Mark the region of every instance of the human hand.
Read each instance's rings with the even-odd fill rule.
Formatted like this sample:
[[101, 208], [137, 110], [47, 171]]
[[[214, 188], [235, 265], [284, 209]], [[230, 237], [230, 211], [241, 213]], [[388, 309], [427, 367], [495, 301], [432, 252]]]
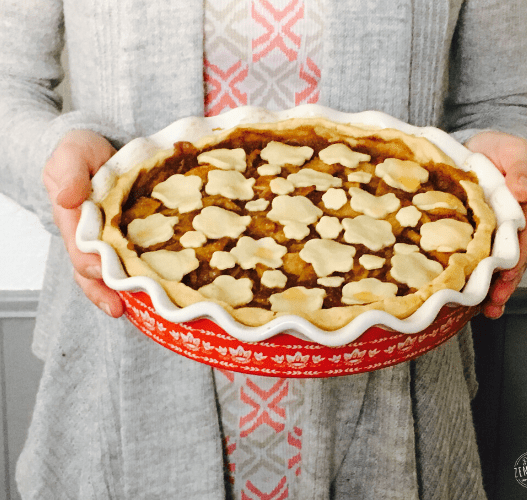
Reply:
[[102, 280], [101, 261], [99, 255], [82, 253], [76, 246], [75, 235], [81, 212], [80, 206], [89, 196], [91, 188], [91, 179], [98, 170], [115, 152], [113, 146], [103, 137], [91, 131], [85, 130], [74, 130], [67, 133], [61, 141], [46, 164], [43, 171], [43, 180], [52, 204], [54, 220], [61, 233], [74, 269], [75, 280], [88, 298], [109, 316], [120, 317], [124, 311], [121, 300], [117, 292], [108, 288]]
[[[516, 199], [521, 205], [524, 213], [527, 217], [527, 140], [509, 134], [498, 132], [481, 132], [470, 139], [465, 145], [471, 151], [483, 154], [490, 159], [505, 177], [506, 184]], [[489, 318], [494, 319], [499, 318], [504, 312], [505, 304], [517, 287], [527, 266], [527, 228], [519, 232], [520, 254], [519, 261], [515, 267], [509, 270], [500, 271], [491, 285], [487, 298], [483, 305], [483, 314]]]

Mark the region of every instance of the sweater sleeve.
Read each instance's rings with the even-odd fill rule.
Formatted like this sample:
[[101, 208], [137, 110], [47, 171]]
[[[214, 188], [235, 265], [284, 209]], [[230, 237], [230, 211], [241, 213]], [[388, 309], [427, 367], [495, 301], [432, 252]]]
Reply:
[[29, 9], [26, 2], [8, 1], [3, 3], [5, 10], [0, 18], [0, 92], [0, 191], [24, 207], [36, 213], [48, 231], [59, 234], [54, 224], [49, 200], [41, 179], [42, 168], [64, 134], [72, 129], [90, 129], [106, 137], [117, 147], [128, 139], [109, 124], [102, 123], [98, 118], [79, 111], [61, 114], [62, 102], [56, 90], [63, 77], [60, 58], [64, 43], [64, 32], [62, 2], [58, 0], [33, 0]]
[[527, 138], [527, 56], [527, 3], [523, 0], [510, 0], [506, 2], [499, 0], [466, 0], [462, 8], [452, 48], [450, 71], [450, 90], [446, 108], [446, 126], [460, 142], [464, 142], [480, 130], [495, 130], [509, 133]]

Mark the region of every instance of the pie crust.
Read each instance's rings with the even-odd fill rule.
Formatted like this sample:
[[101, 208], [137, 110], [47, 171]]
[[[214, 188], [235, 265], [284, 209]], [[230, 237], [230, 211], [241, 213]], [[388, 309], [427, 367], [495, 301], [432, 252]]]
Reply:
[[[115, 249], [129, 276], [147, 276], [158, 282], [177, 306], [185, 307], [198, 302], [211, 301], [218, 303], [239, 322], [248, 326], [261, 326], [282, 314], [297, 314], [325, 331], [340, 329], [366, 310], [381, 310], [401, 319], [411, 316], [433, 293], [443, 289], [461, 290], [476, 265], [489, 255], [496, 223], [493, 212], [486, 202], [475, 174], [457, 169], [453, 160], [426, 139], [395, 130], [335, 123], [322, 118], [295, 118], [279, 122], [243, 125], [205, 137], [194, 143], [176, 143], [174, 149], [161, 152], [122, 174], [101, 204], [105, 219], [102, 238]], [[132, 234], [126, 212], [141, 196], [152, 199], [152, 179], [166, 181], [172, 175], [185, 175], [185, 167], [180, 166], [182, 158], [187, 158], [188, 168], [206, 170], [200, 186], [188, 178], [168, 214], [164, 203], [170, 203], [163, 188], [157, 188], [154, 213], [164, 211], [177, 231], [179, 221], [200, 216], [185, 235], [185, 249], [181, 251], [181, 237], [170, 257], [176, 260], [175, 271], [167, 278], [167, 272], [140, 255], [163, 250], [164, 241], [151, 245], [148, 237], [144, 247], [132, 244], [124, 234]], [[192, 274], [199, 282], [201, 261], [191, 258], [197, 253], [213, 256], [220, 292], [211, 295], [203, 282], [192, 288], [185, 276]], [[431, 279], [417, 287], [404, 283], [420, 260], [434, 262]], [[293, 254], [309, 272], [311, 280], [303, 281], [283, 268], [285, 255]], [[244, 232], [256, 215], [263, 221], [272, 220], [270, 232], [260, 231], [260, 237], [248, 238]], [[375, 288], [354, 289], [354, 275], [383, 282], [388, 294]], [[219, 199], [221, 206], [238, 206], [236, 221], [231, 223], [226, 209], [208, 204]], [[248, 294], [254, 287], [257, 300], [261, 289], [268, 289], [269, 303], [263, 306]], [[223, 149], [238, 150], [244, 146], [246, 159], [229, 153], [223, 158]], [[279, 143], [261, 156], [264, 147], [261, 141]], [[214, 255], [213, 249], [226, 238], [231, 242]], [[262, 195], [269, 200], [268, 207], [259, 206]], [[460, 241], [461, 249], [452, 251], [453, 240]], [[288, 163], [277, 166], [277, 158], [285, 156]], [[378, 226], [381, 236], [369, 237]], [[279, 149], [285, 144], [295, 148], [289, 151]], [[179, 176], [173, 186], [183, 186]], [[346, 299], [334, 300], [345, 291]], [[210, 224], [211, 220], [227, 221], [220, 224]], [[199, 165], [195, 157], [204, 152]], [[235, 232], [225, 236], [225, 227]], [[287, 290], [288, 300], [279, 295]], [[255, 284], [255, 272], [262, 281]], [[444, 242], [440, 234], [450, 234]], [[324, 258], [329, 252], [338, 257]], [[210, 258], [205, 266], [211, 270]]]

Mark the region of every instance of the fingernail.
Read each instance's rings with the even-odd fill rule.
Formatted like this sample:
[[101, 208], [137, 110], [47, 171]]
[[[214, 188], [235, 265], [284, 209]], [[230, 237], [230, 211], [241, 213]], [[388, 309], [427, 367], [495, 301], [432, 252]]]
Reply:
[[484, 311], [484, 315], [490, 319], [498, 319], [503, 315], [505, 310], [505, 305], [501, 306], [493, 304], [486, 307]]
[[102, 302], [98, 304], [99, 308], [109, 316], [112, 316], [111, 308], [110, 308], [109, 304]]
[[59, 205], [63, 206], [68, 204], [70, 196], [71, 196], [70, 191], [69, 189], [65, 188], [64, 188], [57, 194], [56, 201]]

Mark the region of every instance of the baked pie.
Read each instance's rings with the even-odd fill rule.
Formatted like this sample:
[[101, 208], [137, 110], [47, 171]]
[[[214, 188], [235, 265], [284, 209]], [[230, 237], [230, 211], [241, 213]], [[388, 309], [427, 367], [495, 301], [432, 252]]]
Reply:
[[161, 152], [120, 176], [101, 204], [104, 216], [103, 239], [116, 250], [129, 276], [147, 276], [157, 281], [176, 305], [182, 308], [203, 300], [219, 303], [241, 324], [258, 327], [283, 314], [295, 314], [326, 330], [339, 329], [366, 310], [382, 310], [402, 319], [412, 315], [433, 293], [446, 288], [460, 291], [477, 264], [490, 254], [496, 220], [474, 173], [458, 169], [452, 159], [426, 139], [395, 130], [340, 124], [321, 118], [295, 118], [279, 122], [241, 125], [194, 142], [177, 142], [172, 150]]

